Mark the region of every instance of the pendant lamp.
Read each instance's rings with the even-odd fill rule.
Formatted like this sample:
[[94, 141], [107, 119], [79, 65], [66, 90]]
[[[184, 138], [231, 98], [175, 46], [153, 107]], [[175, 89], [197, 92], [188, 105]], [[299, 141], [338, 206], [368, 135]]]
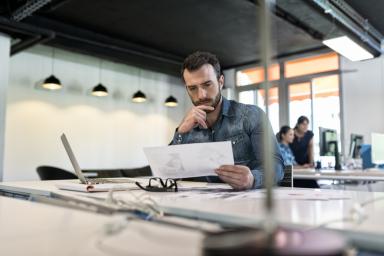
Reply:
[[54, 48], [52, 48], [52, 53], [51, 60], [52, 64], [51, 69], [52, 74], [47, 78], [44, 81], [41, 86], [43, 88], [49, 90], [58, 90], [62, 88], [62, 85], [59, 79], [53, 75], [54, 71], [54, 57], [55, 51], [54, 53]]
[[168, 107], [176, 107], [178, 104], [178, 102], [176, 98], [171, 95], [171, 96], [168, 97], [165, 101], [164, 105]]
[[101, 74], [102, 66], [101, 68], [102, 63], [100, 58], [99, 63], [99, 83], [93, 88], [91, 93], [93, 96], [100, 97], [104, 97], [108, 95], [108, 90], [105, 86], [101, 84]]
[[[139, 89], [139, 90], [133, 94], [132, 98], [132, 102], [137, 103], [142, 103], [146, 101], [147, 99], [145, 94]], [[138, 73], [139, 77], [139, 88], [141, 87], [141, 70], [140, 68]]]

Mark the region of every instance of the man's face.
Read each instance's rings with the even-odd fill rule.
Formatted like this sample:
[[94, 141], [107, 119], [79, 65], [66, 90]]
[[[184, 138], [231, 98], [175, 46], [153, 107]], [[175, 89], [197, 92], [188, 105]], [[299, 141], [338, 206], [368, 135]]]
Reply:
[[223, 86], [224, 82], [224, 78], [222, 75], [218, 80], [216, 74], [216, 73], [212, 65], [208, 64], [205, 64], [197, 70], [191, 71], [185, 69], [183, 74], [186, 87], [188, 93], [190, 97], [192, 102], [195, 106], [204, 105], [209, 106], [216, 107], [219, 102], [221, 98], [221, 90]]

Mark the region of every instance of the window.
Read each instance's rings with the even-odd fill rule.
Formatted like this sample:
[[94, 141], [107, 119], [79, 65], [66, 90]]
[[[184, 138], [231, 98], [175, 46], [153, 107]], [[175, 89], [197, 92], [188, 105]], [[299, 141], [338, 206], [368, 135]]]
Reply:
[[256, 105], [255, 90], [247, 90], [249, 91], [245, 91], [239, 92], [239, 102], [246, 104], [255, 105]]
[[[279, 130], [279, 108], [278, 91], [278, 87], [273, 87], [269, 89], [268, 112], [268, 117], [271, 123], [274, 132], [277, 133]], [[246, 104], [256, 105], [265, 111], [266, 111], [265, 93], [264, 89], [257, 89], [253, 90], [250, 90], [239, 92], [239, 102]]]
[[[340, 140], [340, 130], [341, 132], [340, 123], [340, 110], [339, 87], [339, 75], [331, 75], [333, 76], [328, 76], [316, 78], [312, 80], [313, 94], [313, 125], [314, 133], [318, 135], [314, 137], [315, 146], [319, 144], [319, 127], [334, 129], [337, 131], [339, 144], [339, 149], [341, 149]], [[317, 155], [317, 150], [315, 150], [315, 155]], [[314, 147], [316, 149], [319, 147]]]
[[338, 56], [336, 53], [331, 53], [327, 54], [324, 54], [313, 57], [297, 59], [292, 61], [285, 62], [285, 77], [288, 78], [305, 75], [324, 72], [328, 71], [337, 70], [339, 69], [339, 65]]
[[312, 79], [308, 82], [289, 85], [289, 92], [290, 126], [294, 127], [299, 116], [304, 115], [308, 117], [310, 121], [310, 126], [314, 133], [315, 157], [319, 156], [319, 127], [335, 129], [340, 137], [340, 111], [339, 88], [339, 75], [333, 75], [329, 76], [325, 76]]
[[[236, 82], [237, 86], [243, 86], [247, 85], [260, 83], [264, 81], [264, 71], [263, 67], [253, 67], [255, 68], [251, 68], [239, 71], [236, 74]], [[278, 80], [280, 79], [280, 69], [279, 64], [272, 64], [269, 69], [268, 72], [269, 81]]]
[[[279, 104], [278, 87], [273, 87], [269, 89], [268, 94], [269, 92], [268, 99], [268, 117], [271, 123], [272, 128], [274, 132], [275, 133], [276, 133], [280, 130], [279, 123]], [[265, 105], [265, 90], [263, 89], [259, 89], [258, 92], [258, 102], [260, 103], [257, 105], [265, 111], [266, 111]]]
[[307, 116], [309, 120], [312, 120], [312, 112], [311, 107], [312, 109], [311, 85], [309, 81], [304, 83], [290, 84], [289, 87], [289, 113], [290, 127], [294, 127], [296, 124], [298, 118], [303, 115]]
[[[319, 140], [319, 127], [334, 129], [340, 134], [340, 122], [339, 76], [337, 72], [339, 68], [339, 59], [337, 54], [332, 52], [309, 57], [290, 60], [283, 63], [275, 64], [271, 65], [268, 71], [269, 80], [274, 84], [269, 90], [268, 116], [275, 133], [279, 130], [280, 126], [288, 124], [292, 127], [294, 127], [299, 116], [307, 116], [310, 121], [310, 126], [315, 135], [314, 139], [315, 147], [315, 158], [319, 152], [318, 146]], [[243, 69], [236, 72], [236, 82], [239, 101], [243, 103], [257, 105], [265, 111], [265, 92], [260, 86], [264, 79], [264, 71], [262, 67], [256, 66], [257, 67]], [[280, 67], [284, 67], [284, 77], [280, 77]], [[281, 93], [278, 86], [283, 84], [287, 86], [281, 87]], [[279, 94], [285, 97], [279, 100]], [[280, 110], [285, 115], [280, 116]], [[280, 107], [279, 102], [285, 104]], [[281, 119], [283, 123], [278, 122]]]

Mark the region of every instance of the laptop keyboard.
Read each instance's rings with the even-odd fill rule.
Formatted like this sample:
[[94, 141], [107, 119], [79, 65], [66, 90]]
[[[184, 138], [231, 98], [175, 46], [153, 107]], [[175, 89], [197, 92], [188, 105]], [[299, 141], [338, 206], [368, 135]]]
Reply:
[[86, 180], [94, 184], [98, 184], [113, 183], [133, 183], [136, 181], [126, 178], [119, 179], [117, 178], [112, 179], [108, 178], [89, 178]]

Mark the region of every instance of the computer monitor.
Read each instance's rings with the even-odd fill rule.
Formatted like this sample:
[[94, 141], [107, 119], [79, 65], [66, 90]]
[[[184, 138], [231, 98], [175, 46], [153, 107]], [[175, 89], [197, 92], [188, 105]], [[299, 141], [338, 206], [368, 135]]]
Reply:
[[384, 164], [384, 134], [376, 133], [372, 133], [371, 136], [372, 157], [372, 162], [377, 165]]
[[320, 140], [320, 156], [334, 156], [335, 154], [338, 140], [337, 139], [337, 131], [333, 129], [330, 129], [321, 127], [319, 128]]
[[360, 158], [360, 154], [361, 146], [364, 142], [363, 135], [353, 134], [352, 132], [350, 142], [349, 157], [355, 159]]
[[320, 134], [320, 156], [334, 156], [335, 158], [335, 170], [341, 170], [340, 157], [338, 149], [338, 146], [337, 131], [333, 129], [329, 129], [321, 127], [319, 128]]

